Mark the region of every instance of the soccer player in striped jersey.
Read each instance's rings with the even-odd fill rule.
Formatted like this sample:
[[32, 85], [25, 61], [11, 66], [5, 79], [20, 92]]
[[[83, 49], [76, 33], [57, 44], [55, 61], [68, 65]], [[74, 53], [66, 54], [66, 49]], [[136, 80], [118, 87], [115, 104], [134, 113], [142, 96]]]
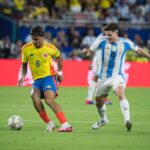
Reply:
[[45, 41], [45, 31], [43, 27], [39, 26], [34, 26], [31, 31], [32, 41], [24, 45], [22, 49], [22, 74], [20, 79], [18, 83], [19, 86], [22, 86], [22, 84], [25, 78], [27, 70], [27, 64], [29, 63], [30, 68], [34, 81], [32, 86], [32, 90], [31, 95], [33, 102], [35, 108], [41, 118], [47, 125], [46, 131], [50, 132], [54, 130], [55, 126], [54, 122], [49, 118], [44, 107], [44, 106], [41, 101], [41, 93], [44, 93], [44, 98], [46, 103], [53, 111], [60, 122], [62, 126], [57, 130], [60, 132], [71, 132], [72, 128], [69, 124], [67, 120], [61, 107], [57, 104], [55, 100], [57, 93], [57, 85], [55, 77], [53, 74], [54, 69], [53, 71], [51, 64], [52, 57], [58, 59], [58, 69], [57, 78], [60, 83], [62, 80], [62, 60], [60, 52], [55, 46]]
[[126, 84], [125, 86], [124, 71], [124, 67], [125, 55], [128, 50], [133, 50], [139, 54], [149, 59], [150, 59], [150, 54], [146, 53], [146, 52], [136, 45], [130, 40], [125, 38], [122, 38], [118, 37], [118, 25], [114, 23], [111, 23], [105, 26], [105, 34], [106, 38], [101, 39], [97, 39], [97, 41], [89, 48], [91, 49], [84, 49], [83, 48], [82, 53], [94, 52], [98, 50], [100, 52], [97, 55], [98, 73], [97, 71], [98, 77], [98, 83], [96, 91], [96, 105], [98, 112], [100, 116], [100, 120], [92, 125], [92, 129], [97, 129], [102, 126], [107, 124], [108, 122], [107, 116], [106, 113], [106, 108], [103, 100], [106, 94], [108, 94], [112, 87], [114, 91], [118, 97], [118, 98], [120, 102], [120, 106], [124, 119], [125, 127], [127, 128], [127, 132], [131, 130], [132, 124], [130, 117], [129, 103], [125, 95], [125, 90]]

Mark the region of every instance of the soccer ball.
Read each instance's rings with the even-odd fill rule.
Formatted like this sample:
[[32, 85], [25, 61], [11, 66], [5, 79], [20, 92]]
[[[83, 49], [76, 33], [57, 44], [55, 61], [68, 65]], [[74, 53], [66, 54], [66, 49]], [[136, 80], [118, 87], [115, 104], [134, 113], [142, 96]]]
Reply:
[[8, 119], [8, 127], [13, 130], [18, 130], [22, 129], [23, 125], [24, 125], [23, 120], [20, 116], [16, 115], [12, 116]]

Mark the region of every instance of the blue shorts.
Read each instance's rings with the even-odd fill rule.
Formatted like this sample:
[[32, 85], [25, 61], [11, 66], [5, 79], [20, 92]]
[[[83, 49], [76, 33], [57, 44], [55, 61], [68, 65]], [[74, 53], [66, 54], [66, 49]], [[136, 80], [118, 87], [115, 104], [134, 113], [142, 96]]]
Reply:
[[42, 78], [38, 79], [33, 82], [32, 88], [38, 88], [41, 92], [42, 93], [47, 90], [50, 90], [57, 94], [57, 81], [56, 76], [49, 76]]

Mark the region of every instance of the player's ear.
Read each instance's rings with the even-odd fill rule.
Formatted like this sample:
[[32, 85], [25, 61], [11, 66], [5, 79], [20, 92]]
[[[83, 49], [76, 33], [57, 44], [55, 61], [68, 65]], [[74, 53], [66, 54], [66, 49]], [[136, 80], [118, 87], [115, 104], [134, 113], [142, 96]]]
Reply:
[[118, 34], [118, 30], [115, 30], [116, 34]]

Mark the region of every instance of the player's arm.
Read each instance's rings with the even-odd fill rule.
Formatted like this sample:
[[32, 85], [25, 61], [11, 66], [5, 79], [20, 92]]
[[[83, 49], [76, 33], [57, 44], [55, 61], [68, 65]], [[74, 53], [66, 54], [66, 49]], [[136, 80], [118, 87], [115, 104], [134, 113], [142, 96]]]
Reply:
[[22, 86], [25, 79], [25, 78], [27, 71], [27, 63], [22, 63], [21, 70], [21, 77], [18, 82], [18, 86]]
[[149, 59], [150, 59], [150, 54], [143, 50], [144, 49], [139, 48], [136, 52], [140, 55]]
[[83, 54], [87, 56], [90, 56], [94, 53], [93, 52], [90, 48], [85, 48], [80, 52]]
[[62, 55], [60, 54], [58, 58], [58, 71], [62, 71]]
[[27, 72], [28, 58], [25, 51], [24, 46], [22, 49], [22, 60], [21, 73], [21, 77], [18, 82], [18, 86], [22, 86], [25, 79], [26, 74]]
[[57, 80], [60, 82], [62, 82], [63, 78], [62, 67], [62, 58], [61, 51], [59, 50], [53, 45], [54, 50], [52, 54], [52, 58], [53, 56], [56, 60], [57, 58], [57, 69], [58, 67], [57, 76]]
[[62, 82], [63, 78], [62, 67], [62, 55], [60, 54], [57, 60], [58, 60], [58, 64], [57, 62], [58, 67], [57, 78], [59, 82]]
[[105, 37], [103, 36], [98, 36], [92, 45], [88, 48], [84, 48], [81, 52], [83, 54], [88, 55], [86, 56], [91, 56], [93, 52], [94, 54], [95, 52], [98, 48], [98, 47], [101, 42]]
[[62, 58], [61, 51], [59, 50], [54, 46], [55, 49], [53, 57], [55, 57], [57, 60], [57, 69], [58, 67], [57, 76], [57, 80], [60, 82], [62, 82], [63, 78], [62, 67]]
[[130, 40], [128, 39], [126, 39], [128, 44], [127, 48], [128, 47], [127, 49], [129, 50], [133, 50], [140, 55], [149, 59], [150, 59], [150, 54], [145, 51], [141, 48], [139, 47], [134, 43]]

